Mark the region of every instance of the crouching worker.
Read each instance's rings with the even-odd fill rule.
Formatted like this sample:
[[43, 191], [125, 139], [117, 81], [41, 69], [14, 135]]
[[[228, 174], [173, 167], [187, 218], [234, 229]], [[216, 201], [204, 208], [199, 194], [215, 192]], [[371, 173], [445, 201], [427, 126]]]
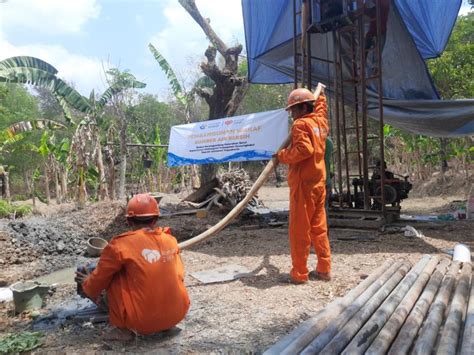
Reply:
[[128, 203], [126, 215], [128, 224], [132, 227], [132, 231], [127, 232], [113, 238], [103, 250], [96, 268], [89, 274], [86, 267], [76, 273], [76, 280], [84, 295], [100, 306], [105, 298], [109, 314], [109, 322], [116, 328], [105, 335], [110, 339], [118, 339], [125, 340], [133, 338], [133, 333], [147, 335], [172, 328], [184, 318], [189, 308], [190, 303], [187, 291], [184, 285], [184, 271], [176, 239], [170, 235], [168, 229], [154, 228], [159, 214], [158, 204], [154, 198], [147, 194], [140, 194], [133, 197]]

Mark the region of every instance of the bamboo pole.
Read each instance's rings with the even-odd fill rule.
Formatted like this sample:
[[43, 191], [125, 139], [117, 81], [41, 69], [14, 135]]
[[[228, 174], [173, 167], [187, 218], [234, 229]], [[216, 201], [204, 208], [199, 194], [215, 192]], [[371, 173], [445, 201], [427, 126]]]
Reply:
[[459, 281], [455, 290], [454, 295], [444, 327], [436, 354], [451, 355], [455, 355], [458, 343], [459, 336], [461, 329], [462, 323], [466, 313], [467, 300], [469, 295], [469, 288], [471, 280], [472, 267], [470, 263], [464, 263]]
[[368, 288], [375, 282], [377, 282], [380, 277], [385, 274], [391, 265], [398, 264], [399, 262], [394, 263], [392, 260], [388, 260], [383, 265], [378, 268], [356, 287], [351, 290], [344, 297], [339, 298], [332, 302], [322, 310], [315, 316], [304, 322], [292, 332], [288, 334], [277, 343], [263, 353], [266, 355], [279, 355], [284, 352], [287, 352], [292, 350], [296, 353], [301, 351], [312, 339], [316, 337], [323, 328], [333, 319], [339, 314]]
[[439, 261], [438, 257], [434, 256], [431, 259], [418, 277], [415, 282], [401, 302], [390, 317], [381, 330], [366, 352], [366, 354], [385, 354], [402, 326], [412, 308], [422, 292]]
[[339, 315], [326, 326], [323, 332], [318, 335], [304, 350], [301, 354], [315, 354], [320, 352], [334, 337], [338, 332], [374, 295], [390, 278], [402, 265], [403, 261], [398, 261], [389, 268], [356, 299]]
[[441, 260], [441, 261], [431, 277], [421, 296], [403, 325], [397, 337], [389, 350], [388, 355], [398, 355], [407, 354], [416, 336], [427, 313], [429, 308], [433, 301], [448, 267], [451, 261], [445, 258]]
[[452, 263], [450, 268], [443, 281], [435, 300], [430, 309], [427, 317], [425, 321], [413, 348], [412, 353], [414, 355], [420, 355], [431, 354], [434, 347], [435, 343], [447, 306], [456, 278], [457, 272], [458, 274], [460, 263]]
[[463, 335], [461, 348], [460, 355], [472, 355], [474, 352], [474, 280], [471, 275], [471, 287], [469, 303], [468, 305], [466, 319], [464, 327], [464, 331]]
[[384, 285], [359, 312], [356, 313], [351, 319], [324, 348], [319, 354], [328, 354], [330, 355], [340, 353], [350, 341], [354, 335], [358, 332], [361, 327], [392, 291], [399, 283], [409, 270], [411, 266], [410, 262], [406, 261], [392, 276]]
[[[272, 158], [267, 164], [264, 169], [251, 188], [243, 200], [238, 203], [223, 219], [209, 229], [200, 234], [195, 237], [181, 243], [179, 243], [179, 248], [184, 249], [210, 238], [219, 232], [223, 229], [244, 210], [248, 203], [266, 181], [272, 172], [274, 168], [278, 163], [276, 158]], [[319, 83], [314, 94], [316, 100], [317, 99], [325, 86], [323, 84]], [[281, 145], [279, 150], [287, 147], [291, 141], [291, 136], [289, 135]]]
[[421, 259], [411, 270], [391, 294], [383, 303], [358, 332], [345, 349], [342, 354], [346, 355], [351, 354], [363, 354], [371, 344], [389, 318], [393, 313], [395, 309], [400, 303], [431, 259], [430, 255], [424, 255]]

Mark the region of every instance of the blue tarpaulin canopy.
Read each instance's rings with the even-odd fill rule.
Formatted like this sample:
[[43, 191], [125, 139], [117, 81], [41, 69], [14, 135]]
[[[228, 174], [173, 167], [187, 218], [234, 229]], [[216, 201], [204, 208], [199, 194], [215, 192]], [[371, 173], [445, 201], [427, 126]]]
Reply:
[[[392, 0], [388, 17], [386, 39], [382, 54], [384, 121], [397, 127], [417, 133], [435, 136], [450, 137], [474, 134], [474, 100], [441, 100], [425, 64], [425, 60], [440, 56], [446, 45], [457, 17], [462, 0]], [[294, 64], [293, 47], [293, 0], [242, 0], [248, 61], [249, 79], [250, 83], [281, 84], [294, 82], [293, 73]], [[321, 59], [312, 61], [311, 73], [313, 82], [322, 82], [330, 88], [334, 82], [334, 67], [327, 62], [334, 60], [332, 33], [316, 33], [311, 36], [312, 55]], [[375, 88], [369, 86], [369, 116], [377, 120], [378, 114]], [[348, 76], [351, 69], [349, 59], [342, 63], [342, 72]], [[297, 22], [298, 48], [300, 47], [301, 24]], [[353, 99], [350, 94], [351, 90], [344, 90], [346, 102]], [[348, 40], [341, 36], [341, 47], [348, 46]]]

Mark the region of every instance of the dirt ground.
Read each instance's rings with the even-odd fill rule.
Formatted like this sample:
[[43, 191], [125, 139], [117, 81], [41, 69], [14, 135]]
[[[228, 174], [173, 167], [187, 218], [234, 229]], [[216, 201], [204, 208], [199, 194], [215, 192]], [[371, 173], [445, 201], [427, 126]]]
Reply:
[[[457, 243], [464, 243], [474, 250], [473, 221], [427, 222], [412, 225], [424, 234], [425, 238], [408, 238], [395, 229], [382, 232], [376, 230], [330, 229], [330, 240], [333, 257], [333, 278], [331, 282], [311, 281], [303, 285], [283, 284], [280, 280], [281, 275], [289, 272], [291, 266], [286, 225], [275, 227], [251, 218], [241, 218], [210, 240], [181, 252], [187, 273], [185, 280], [191, 299], [191, 308], [184, 321], [172, 331], [147, 337], [137, 337], [133, 342], [105, 341], [101, 339], [103, 324], [69, 324], [45, 333], [43, 347], [36, 349], [35, 353], [55, 351], [59, 353], [112, 351], [116, 352], [217, 353], [261, 353], [303, 321], [311, 317], [337, 297], [344, 295], [387, 259], [406, 258], [414, 262], [423, 254], [443, 254]], [[69, 234], [79, 242], [72, 244], [66, 243], [64, 250], [42, 249], [48, 256], [43, 259], [40, 251], [29, 259], [10, 262], [7, 256], [0, 256], [3, 263], [0, 279], [4, 284], [84, 261], [84, 256], [75, 253], [75, 248], [83, 248], [86, 237], [100, 234], [108, 238], [126, 228], [122, 216], [123, 204], [96, 204], [80, 211], [72, 207], [59, 209], [52, 214], [26, 218], [23, 222], [30, 229], [29, 220], [53, 221], [66, 232], [72, 223], [77, 233]], [[223, 216], [213, 212], [207, 219], [198, 219], [193, 215], [160, 218], [159, 225], [168, 225], [179, 240], [198, 234], [219, 220]], [[214, 284], [203, 284], [192, 277], [190, 273], [211, 269], [229, 264], [240, 264], [252, 271], [252, 276], [234, 281]], [[448, 212], [455, 200], [463, 200], [463, 195], [407, 200], [403, 203], [403, 214], [435, 214]], [[0, 332], [7, 333], [30, 328], [31, 318], [27, 315], [13, 317], [10, 311], [12, 304], [4, 304], [1, 310]], [[280, 208], [288, 206], [288, 189], [267, 186], [260, 191], [259, 196], [268, 207]], [[73, 296], [75, 285], [59, 285], [57, 291], [48, 301], [48, 306]], [[3, 222], [2, 227], [2, 251], [6, 248], [16, 255], [11, 242], [12, 235], [16, 236], [9, 223]], [[162, 207], [171, 209], [180, 200], [174, 196], [167, 196], [163, 201]], [[33, 251], [35, 246], [28, 245], [26, 235], [19, 245]], [[310, 254], [309, 266], [314, 267], [316, 262], [315, 254]], [[62, 260], [48, 268], [43, 265], [50, 260]]]

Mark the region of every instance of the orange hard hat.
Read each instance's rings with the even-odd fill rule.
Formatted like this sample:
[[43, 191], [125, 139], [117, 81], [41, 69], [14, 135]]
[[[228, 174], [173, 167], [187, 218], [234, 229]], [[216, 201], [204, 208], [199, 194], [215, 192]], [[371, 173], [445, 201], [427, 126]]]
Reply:
[[159, 209], [157, 201], [150, 195], [145, 193], [143, 194], [138, 194], [132, 197], [127, 206], [126, 217], [144, 217], [159, 216]]
[[284, 110], [289, 110], [292, 106], [300, 104], [306, 102], [312, 102], [316, 101], [314, 94], [309, 90], [304, 88], [297, 88], [299, 89], [294, 89], [289, 95], [286, 109]]

